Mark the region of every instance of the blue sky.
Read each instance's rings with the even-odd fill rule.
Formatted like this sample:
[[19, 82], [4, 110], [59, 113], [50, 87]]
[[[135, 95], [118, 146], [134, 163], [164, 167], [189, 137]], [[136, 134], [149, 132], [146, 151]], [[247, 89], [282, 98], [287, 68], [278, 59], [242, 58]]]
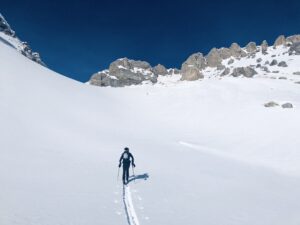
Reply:
[[254, 41], [260, 44], [265, 38], [271, 45], [279, 34], [290, 35], [300, 33], [300, 1], [289, 0], [285, 2], [264, 0], [240, 1], [225, 0], [203, 1], [189, 0], [179, 1], [175, 0], [171, 1], [155, 0], [150, 1], [132, 0], [99, 1], [94, 0], [52, 1], [29, 0], [25, 1], [4, 1], [0, 0], [1, 12], [21, 39], [29, 42], [34, 50], [38, 51], [49, 68], [79, 81], [87, 81], [92, 74], [108, 67], [111, 62], [118, 58], [123, 57], [148, 61], [152, 66], [160, 63], [168, 67], [180, 67], [183, 61], [192, 53], [201, 52], [205, 54], [213, 47], [228, 47], [232, 42], [236, 42], [243, 46], [250, 41]]

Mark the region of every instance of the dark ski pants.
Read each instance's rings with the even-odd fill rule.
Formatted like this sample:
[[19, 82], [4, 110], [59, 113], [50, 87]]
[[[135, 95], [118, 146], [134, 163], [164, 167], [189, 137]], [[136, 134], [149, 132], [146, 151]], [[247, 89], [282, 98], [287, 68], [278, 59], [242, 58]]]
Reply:
[[128, 164], [123, 163], [123, 178], [122, 176], [123, 180], [123, 183], [127, 183], [129, 178], [129, 171], [130, 163]]

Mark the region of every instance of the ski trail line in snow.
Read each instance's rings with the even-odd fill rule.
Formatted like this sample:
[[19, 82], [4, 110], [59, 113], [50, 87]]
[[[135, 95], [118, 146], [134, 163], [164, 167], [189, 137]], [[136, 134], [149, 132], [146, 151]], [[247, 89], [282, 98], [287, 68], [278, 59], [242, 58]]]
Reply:
[[127, 217], [127, 221], [129, 225], [140, 225], [134, 208], [131, 195], [130, 188], [129, 186], [123, 186], [123, 200], [125, 211]]

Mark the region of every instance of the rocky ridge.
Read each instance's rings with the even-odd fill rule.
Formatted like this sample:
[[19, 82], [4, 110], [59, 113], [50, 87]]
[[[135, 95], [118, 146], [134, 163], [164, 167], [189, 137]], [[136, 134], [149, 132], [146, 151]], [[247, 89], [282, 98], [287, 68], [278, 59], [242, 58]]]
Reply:
[[265, 39], [259, 46], [254, 42], [250, 42], [244, 47], [239, 46], [237, 43], [233, 43], [229, 48], [212, 48], [206, 56], [199, 52], [191, 55], [183, 62], [180, 69], [168, 69], [164, 66], [160, 64], [156, 66], [152, 67], [148, 62], [132, 60], [125, 58], [119, 59], [110, 64], [109, 69], [93, 74], [88, 84], [99, 86], [104, 86], [121, 87], [146, 83], [154, 84], [158, 82], [161, 77], [168, 77], [177, 76], [182, 81], [191, 81], [200, 80], [206, 77], [217, 76], [223, 77], [224, 76], [243, 77], [250, 78], [261, 75], [268, 75], [272, 78], [276, 78], [276, 74], [283, 75], [296, 74], [300, 71], [295, 62], [297, 56], [300, 55], [300, 35], [295, 35], [287, 37], [280, 35], [270, 47]]
[[44, 62], [42, 61], [40, 56], [38, 52], [33, 52], [29, 44], [26, 42], [21, 41], [16, 35], [15, 31], [12, 29], [0, 12], [0, 41], [16, 49], [22, 54], [31, 60], [36, 62], [44, 66], [46, 66]]

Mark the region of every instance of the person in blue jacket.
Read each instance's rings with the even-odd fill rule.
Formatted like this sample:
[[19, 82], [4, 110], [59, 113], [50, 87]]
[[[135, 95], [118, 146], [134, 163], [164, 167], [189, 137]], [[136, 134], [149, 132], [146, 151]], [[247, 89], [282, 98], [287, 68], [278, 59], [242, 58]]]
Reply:
[[134, 159], [133, 155], [129, 152], [129, 148], [125, 146], [124, 151], [121, 156], [119, 162], [119, 169], [123, 163], [123, 174], [122, 178], [123, 180], [123, 184], [127, 184], [128, 183], [129, 175], [129, 171], [130, 165], [131, 163], [134, 168], [135, 166]]

